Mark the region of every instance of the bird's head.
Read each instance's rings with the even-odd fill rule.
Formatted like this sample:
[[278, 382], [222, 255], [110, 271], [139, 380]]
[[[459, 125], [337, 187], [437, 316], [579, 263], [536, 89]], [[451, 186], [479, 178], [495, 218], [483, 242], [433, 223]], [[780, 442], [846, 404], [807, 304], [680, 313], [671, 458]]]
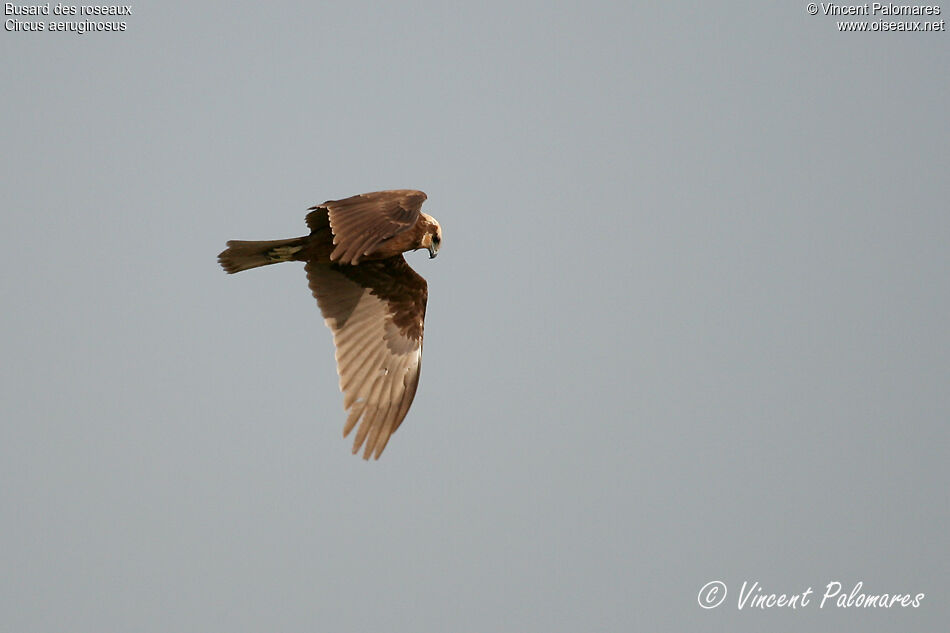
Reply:
[[426, 224], [426, 229], [421, 242], [421, 247], [429, 250], [430, 258], [435, 258], [439, 251], [442, 239], [442, 229], [438, 222], [432, 217], [427, 214], [422, 214]]

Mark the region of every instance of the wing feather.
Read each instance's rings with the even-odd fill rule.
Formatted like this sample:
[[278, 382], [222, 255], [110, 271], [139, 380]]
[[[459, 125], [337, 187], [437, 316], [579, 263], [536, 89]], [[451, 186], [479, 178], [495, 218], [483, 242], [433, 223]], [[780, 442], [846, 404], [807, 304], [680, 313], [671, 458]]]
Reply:
[[392, 190], [362, 194], [339, 200], [331, 200], [311, 208], [306, 221], [313, 232], [329, 225], [333, 234], [333, 249], [330, 255], [331, 261], [347, 264], [358, 264], [362, 256], [372, 251], [382, 242], [413, 227], [420, 217], [422, 205], [426, 199], [426, 193], [415, 190]]
[[363, 459], [379, 458], [392, 435], [408, 413], [418, 385], [427, 290], [425, 280], [413, 271], [401, 255], [389, 259], [364, 262], [356, 266], [308, 262], [306, 268], [310, 286], [327, 324], [334, 336], [337, 366], [347, 419], [344, 425], [344, 438], [355, 429], [353, 453], [363, 448]]

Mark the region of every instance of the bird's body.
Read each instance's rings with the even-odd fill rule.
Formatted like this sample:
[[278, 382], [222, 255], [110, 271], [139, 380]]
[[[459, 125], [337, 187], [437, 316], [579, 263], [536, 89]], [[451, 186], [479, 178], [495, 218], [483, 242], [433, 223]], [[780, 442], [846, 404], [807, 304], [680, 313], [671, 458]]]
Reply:
[[222, 266], [229, 274], [284, 261], [305, 261], [310, 288], [333, 335], [341, 390], [344, 394], [344, 407], [349, 413], [344, 430], [344, 437], [359, 423], [352, 452], [365, 445], [363, 458], [378, 457], [405, 416], [414, 397], [419, 378], [427, 287], [426, 281], [412, 270], [401, 253], [426, 248], [434, 258], [441, 246], [441, 229], [437, 221], [420, 210], [426, 194], [413, 190], [394, 190], [364, 194], [313, 206], [306, 219], [310, 235], [284, 240], [262, 241], [228, 241], [228, 248], [218, 256]]

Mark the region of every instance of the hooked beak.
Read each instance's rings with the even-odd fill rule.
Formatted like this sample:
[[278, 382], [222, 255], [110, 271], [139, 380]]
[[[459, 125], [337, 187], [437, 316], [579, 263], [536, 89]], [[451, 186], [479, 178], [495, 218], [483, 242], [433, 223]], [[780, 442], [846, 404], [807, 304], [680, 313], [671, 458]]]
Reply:
[[434, 246], [436, 245], [430, 243], [429, 247], [428, 245], [428, 250], [430, 255], [430, 259], [432, 259], [436, 257], [438, 253], [438, 249]]

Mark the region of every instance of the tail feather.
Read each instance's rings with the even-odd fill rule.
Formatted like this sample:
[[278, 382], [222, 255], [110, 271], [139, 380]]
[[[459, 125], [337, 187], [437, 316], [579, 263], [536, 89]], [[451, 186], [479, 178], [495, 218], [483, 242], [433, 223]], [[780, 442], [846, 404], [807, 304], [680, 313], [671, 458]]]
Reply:
[[293, 261], [299, 258], [294, 256], [303, 249], [305, 238], [290, 238], [292, 239], [261, 241], [245, 241], [233, 240], [227, 242], [228, 248], [218, 255], [218, 261], [227, 273], [231, 274], [258, 267], [286, 261]]

